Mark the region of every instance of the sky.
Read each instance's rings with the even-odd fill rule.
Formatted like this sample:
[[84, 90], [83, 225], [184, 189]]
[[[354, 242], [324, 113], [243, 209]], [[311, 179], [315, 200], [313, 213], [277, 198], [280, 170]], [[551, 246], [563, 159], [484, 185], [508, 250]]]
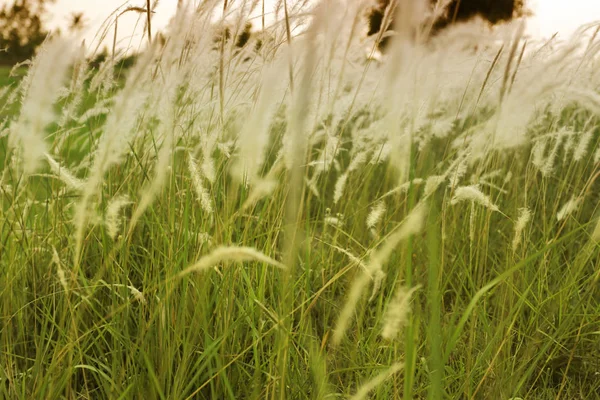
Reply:
[[[51, 17], [48, 25], [63, 27], [68, 26], [71, 14], [75, 12], [83, 12], [85, 28], [83, 35], [87, 43], [92, 43], [96, 34], [103, 23], [117, 8], [124, 8], [128, 6], [145, 7], [145, 0], [56, 0], [55, 4], [50, 8]], [[119, 18], [118, 31], [119, 48], [139, 45], [144, 27], [144, 16], [130, 11]], [[177, 0], [161, 0], [152, 19], [152, 29], [156, 31], [164, 28], [174, 14], [177, 6]], [[112, 42], [112, 29], [109, 36]]]
[[600, 0], [530, 0], [531, 4], [529, 6], [534, 11], [535, 15], [528, 23], [528, 32], [533, 36], [539, 38], [548, 38], [558, 31], [560, 38], [566, 39], [582, 25], [596, 21], [600, 21]]
[[[539, 39], [548, 38], [558, 31], [560, 38], [565, 39], [583, 24], [600, 20], [600, 0], [529, 0], [529, 6], [535, 14], [528, 22], [527, 34]], [[73, 12], [84, 12], [87, 29], [84, 33], [87, 43], [91, 42], [102, 23], [115, 9], [126, 4], [132, 6], [145, 6], [145, 0], [57, 0], [51, 9], [52, 16], [49, 21], [50, 25], [54, 27], [60, 26], [64, 28], [68, 25], [69, 17]], [[119, 47], [139, 46], [144, 24], [134, 12], [119, 18]], [[161, 0], [153, 18], [153, 31], [165, 28], [176, 9], [178, 0]], [[267, 0], [267, 3], [273, 4], [275, 0]], [[10, 0], [0, 0], [0, 3], [5, 3]], [[137, 29], [134, 29], [137, 21], [138, 23]]]

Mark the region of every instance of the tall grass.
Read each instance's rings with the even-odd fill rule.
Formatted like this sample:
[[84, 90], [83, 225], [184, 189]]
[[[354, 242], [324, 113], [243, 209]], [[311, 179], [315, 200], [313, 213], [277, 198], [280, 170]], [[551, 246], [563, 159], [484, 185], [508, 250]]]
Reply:
[[255, 33], [243, 49], [222, 34], [226, 25], [241, 33], [258, 3], [205, 2], [196, 7], [182, 4], [164, 36], [152, 33], [147, 6], [148, 45], [124, 79], [116, 77], [114, 56], [96, 70], [90, 69], [76, 41], [52, 40], [45, 45], [22, 80], [2, 92], [0, 114], [0, 393], [2, 398], [259, 398], [524, 398], [547, 399], [600, 398], [600, 337], [599, 244], [600, 109], [597, 25], [584, 26], [569, 42], [525, 40], [520, 23], [490, 30], [477, 21], [455, 26], [430, 38], [428, 31], [441, 10], [405, 0], [394, 11], [402, 27], [379, 62], [374, 59], [377, 38], [365, 38], [365, 3], [330, 1], [311, 8], [301, 3], [281, 3], [283, 18]]

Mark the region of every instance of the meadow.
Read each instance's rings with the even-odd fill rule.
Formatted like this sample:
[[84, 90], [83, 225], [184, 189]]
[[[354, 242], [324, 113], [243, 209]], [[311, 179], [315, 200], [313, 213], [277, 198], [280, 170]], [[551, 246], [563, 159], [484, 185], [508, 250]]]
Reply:
[[383, 56], [375, 57], [379, 36], [366, 38], [365, 3], [332, 1], [309, 10], [302, 4], [291, 6], [283, 20], [260, 28], [242, 49], [219, 33], [226, 22], [234, 36], [249, 22], [250, 4], [231, 9], [227, 21], [215, 21], [214, 11], [224, 5], [213, 0], [194, 9], [182, 7], [160, 41], [156, 36], [128, 70], [116, 68], [120, 51], [93, 68], [77, 38], [50, 39], [19, 78], [1, 78], [0, 111], [0, 397], [8, 399], [514, 399], [600, 399], [600, 181], [600, 82], [598, 25], [583, 26], [570, 40], [528, 41], [519, 21], [491, 30], [478, 20], [453, 26], [430, 38], [429, 28], [442, 11], [418, 7], [419, 1], [400, 1], [397, 33]]

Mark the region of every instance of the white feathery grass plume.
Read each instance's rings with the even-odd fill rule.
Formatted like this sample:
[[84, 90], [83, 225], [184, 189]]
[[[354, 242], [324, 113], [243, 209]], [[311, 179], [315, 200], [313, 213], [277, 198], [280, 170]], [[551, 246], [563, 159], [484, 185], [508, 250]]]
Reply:
[[72, 119], [85, 98], [86, 91], [85, 88], [85, 83], [91, 72], [85, 54], [85, 42], [83, 42], [76, 54], [76, 61], [73, 67], [73, 73], [70, 86], [67, 91], [67, 96], [72, 96], [70, 102], [63, 107], [62, 115], [58, 126], [64, 127], [71, 117]]
[[9, 77], [14, 77], [18, 76], [18, 72], [20, 68], [28, 66], [32, 64], [32, 60], [25, 60], [21, 62], [18, 62], [14, 65], [12, 67], [10, 71], [9, 72]]
[[53, 245], [52, 248], [52, 262], [56, 265], [57, 269], [57, 275], [59, 279], [59, 281], [61, 285], [65, 291], [68, 291], [68, 283], [64, 269], [62, 268], [62, 264], [58, 253], [55, 247]]
[[[22, 78], [19, 84], [15, 94], [20, 96], [19, 100], [23, 100], [26, 95], [29, 88], [35, 72], [35, 63], [36, 59], [35, 57], [31, 60], [29, 60], [21, 65], [28, 65], [27, 72]], [[20, 64], [16, 64], [10, 74], [11, 77], [16, 75], [13, 74], [16, 70]], [[60, 94], [60, 86], [56, 95], [55, 93], [57, 99]], [[38, 55], [39, 58], [39, 52]]]
[[579, 198], [573, 197], [570, 199], [564, 204], [558, 212], [556, 216], [557, 220], [561, 221], [574, 212], [578, 209], [580, 204], [582, 200], [582, 198], [578, 197]]
[[317, 185], [316, 180], [317, 174], [316, 174], [309, 180], [306, 176], [305, 178], [305, 182], [306, 186], [316, 198], [320, 198], [320, 194]]
[[[1, 100], [8, 94], [13, 92], [13, 87], [11, 86], [6, 86], [2, 88], [0, 88], [0, 100]], [[0, 110], [2, 110], [6, 108], [7, 104], [2, 104], [2, 108], [0, 108]]]
[[76, 207], [74, 220], [75, 230], [75, 238], [74, 265], [79, 265], [81, 251], [85, 226], [88, 216], [89, 204], [96, 195], [106, 173], [111, 166], [119, 163], [129, 147], [128, 143], [134, 133], [134, 128], [140, 112], [144, 107], [149, 94], [149, 87], [143, 83], [148, 69], [153, 63], [153, 51], [146, 51], [132, 69], [123, 89], [115, 97], [115, 101], [110, 114], [108, 115], [103, 134], [99, 140], [93, 158], [93, 163], [89, 169], [90, 174], [85, 184], [82, 196]]
[[341, 142], [340, 138], [336, 136], [331, 134], [327, 134], [324, 148], [321, 152], [318, 160], [314, 162], [314, 173], [317, 175], [330, 168], [338, 153], [341, 148]]
[[160, 123], [163, 125], [163, 142], [159, 151], [154, 169], [154, 175], [151, 181], [142, 192], [139, 202], [132, 215], [128, 231], [128, 235], [132, 233], [137, 223], [145, 211], [152, 203], [156, 195], [160, 192], [164, 185], [170, 170], [171, 162], [173, 152], [174, 132], [173, 134], [174, 125], [172, 121]]
[[414, 33], [420, 31], [419, 25], [423, 22], [429, 5], [423, 0], [401, 0], [396, 2], [396, 14], [395, 18], [396, 26], [395, 33], [389, 53], [389, 59], [386, 64], [387, 68], [385, 72], [386, 88], [383, 92], [386, 102], [388, 113], [384, 119], [389, 143], [391, 147], [390, 158], [391, 165], [396, 169], [399, 181], [405, 181], [410, 167], [410, 155], [415, 135], [422, 122], [423, 113], [419, 111], [426, 102], [424, 90], [419, 85], [422, 79], [415, 79], [424, 60], [424, 50], [416, 46], [413, 37]]
[[135, 300], [143, 304], [147, 304], [147, 301], [143, 293], [132, 285], [114, 284], [110, 286], [117, 287], [121, 287], [126, 288], [128, 289]]
[[373, 285], [370, 297], [369, 296], [368, 302], [372, 302], [381, 288], [383, 281], [387, 275], [386, 274], [383, 270], [379, 269], [376, 269], [372, 274]]
[[130, 292], [135, 299], [139, 302], [143, 304], [147, 304], [146, 298], [142, 292], [133, 286], [131, 285], [126, 285], [126, 286], [130, 291]]
[[87, 185], [93, 188], [98, 185], [106, 172], [110, 167], [121, 162], [122, 158], [129, 148], [128, 142], [131, 140], [139, 115], [147, 104], [147, 100], [150, 94], [149, 87], [145, 82], [149, 66], [153, 64], [153, 51], [146, 51], [130, 72], [124, 88], [120, 90], [114, 98], [114, 102], [103, 129], [104, 133], [99, 140], [95, 153], [94, 162], [91, 168], [93, 174], [88, 180]]
[[20, 143], [23, 152], [24, 172], [27, 176], [36, 171], [42, 158], [47, 151], [47, 145], [45, 141], [45, 128], [54, 120], [54, 104], [61, 88], [68, 69], [74, 58], [75, 53], [71, 43], [68, 39], [56, 38], [45, 43], [30, 68], [28, 82], [22, 82], [25, 91], [20, 114], [16, 124], [11, 131], [11, 146]]
[[478, 204], [487, 208], [493, 211], [499, 211], [499, 208], [492, 202], [488, 196], [481, 192], [479, 185], [472, 185], [468, 186], [462, 186], [455, 189], [454, 196], [449, 204], [454, 205], [460, 202], [467, 201]]
[[11, 130], [10, 126], [2, 129], [0, 129], [0, 139], [1, 139], [8, 136], [9, 135]]
[[358, 391], [348, 400], [361, 400], [366, 399], [370, 392], [395, 374], [402, 370], [405, 364], [399, 362], [394, 364], [390, 367], [359, 387]]
[[366, 274], [373, 282], [373, 287], [368, 301], [371, 302], [375, 297], [381, 287], [383, 280], [386, 276], [385, 272], [381, 268], [373, 270], [369, 269], [369, 266], [365, 264], [362, 260], [347, 250], [337, 246], [332, 245], [333, 248], [339, 251], [344, 254], [355, 264], [361, 268], [362, 273]]
[[522, 239], [522, 235], [526, 227], [530, 221], [532, 216], [531, 211], [527, 208], [521, 208], [517, 211], [519, 211], [519, 215], [517, 220], [515, 224], [515, 230], [514, 237], [512, 243], [512, 247], [514, 253], [520, 244]]
[[314, 27], [310, 27], [306, 39], [306, 53], [302, 67], [301, 82], [294, 90], [292, 105], [289, 109], [287, 130], [284, 136], [282, 149], [286, 168], [291, 171], [295, 171], [298, 176], [295, 180], [296, 185], [300, 180], [299, 169], [304, 165], [306, 156], [308, 149], [308, 143], [306, 130], [307, 122], [306, 120], [311, 111], [313, 79], [314, 71], [316, 68], [316, 52]]
[[326, 216], [324, 219], [325, 224], [338, 228], [340, 228], [344, 225], [342, 220], [338, 217]]
[[[171, 169], [172, 157], [176, 142], [175, 134], [178, 120], [177, 105], [177, 98], [182, 88], [182, 84], [187, 74], [178, 68], [179, 58], [184, 45], [181, 37], [183, 27], [176, 25], [184, 22], [178, 13], [176, 21], [171, 23], [171, 28], [175, 28], [173, 34], [178, 39], [170, 41], [160, 56], [164, 78], [163, 84], [154, 89], [152, 100], [156, 101], [156, 104], [152, 104], [158, 111], [156, 115], [158, 122], [156, 137], [162, 142], [159, 149], [154, 169], [153, 178], [141, 193], [141, 198], [131, 218], [128, 231], [128, 236], [132, 233], [137, 223], [145, 211], [152, 203], [158, 193], [162, 190]], [[153, 53], [157, 52], [156, 44], [149, 52]], [[176, 27], [172, 26], [175, 22]]]
[[268, 178], [259, 178], [255, 183], [250, 194], [240, 209], [245, 210], [249, 207], [254, 204], [261, 199], [270, 195], [274, 192], [277, 187], [277, 182], [275, 179], [267, 177]]
[[269, 131], [270, 125], [280, 100], [277, 95], [275, 82], [283, 81], [281, 74], [282, 68], [269, 68], [263, 78], [260, 87], [260, 92], [255, 107], [251, 110], [248, 121], [244, 125], [238, 137], [238, 159], [232, 168], [232, 174], [240, 181], [249, 180], [251, 184], [258, 178], [260, 171], [265, 159], [265, 155], [269, 141]]
[[[235, 146], [233, 141], [228, 141], [224, 142], [217, 142], [215, 143], [215, 147], [219, 149], [223, 154], [226, 159], [230, 159], [232, 156], [232, 152]], [[209, 174], [206, 170], [205, 173], [206, 174], [208, 179], [210, 180]], [[213, 148], [210, 146], [206, 146], [206, 148]], [[214, 165], [213, 168], [214, 170]]]
[[497, 169], [490, 172], [483, 174], [480, 179], [483, 180], [491, 180], [501, 176], [503, 171], [501, 169]]
[[367, 151], [362, 150], [356, 153], [352, 159], [349, 166], [348, 167], [347, 172], [352, 172], [358, 170], [359, 167], [364, 164], [367, 160]]
[[[0, 179], [0, 183], [5, 187], [11, 187], [10, 193], [14, 193], [14, 188], [8, 183], [12, 181], [9, 171], [16, 171], [21, 162], [20, 158], [20, 152], [13, 151], [10, 157], [9, 166], [8, 168], [4, 167]], [[18, 185], [18, 192], [14, 200], [14, 204], [16, 204], [18, 199], [24, 194], [25, 185]]]
[[352, 262], [358, 266], [364, 271], [368, 273], [369, 271], [368, 266], [358, 257], [353, 254], [349, 251], [345, 249], [338, 246], [332, 245], [330, 246], [347, 256]]
[[81, 124], [85, 124], [91, 119], [99, 116], [108, 114], [110, 112], [110, 108], [102, 106], [97, 106], [97, 105], [90, 109], [89, 109], [82, 114], [78, 119], [78, 123]]
[[201, 169], [204, 176], [211, 184], [214, 184], [216, 179], [216, 175], [214, 161], [212, 155], [212, 150], [207, 149], [203, 149], [203, 158], [201, 166]]
[[333, 332], [332, 343], [334, 346], [340, 343], [349, 325], [359, 300], [371, 277], [378, 271], [383, 271], [382, 267], [387, 260], [398, 243], [408, 237], [421, 231], [423, 227], [425, 215], [425, 205], [419, 204], [410, 213], [400, 225], [384, 242], [379, 248], [372, 252], [367, 268], [359, 273], [352, 283], [347, 299], [339, 315]]
[[403, 286], [401, 286], [397, 289], [393, 299], [389, 303], [385, 312], [384, 323], [381, 335], [384, 339], [391, 340], [396, 338], [404, 325], [411, 310], [410, 302], [414, 292], [421, 288], [419, 285], [410, 289]]
[[380, 147], [378, 151], [374, 152], [374, 154], [370, 162], [370, 163], [375, 165], [384, 163], [389, 160], [389, 158], [392, 152], [392, 145], [386, 140]]
[[510, 94], [506, 102], [502, 105], [497, 117], [490, 121], [491, 125], [488, 129], [493, 130], [492, 140], [488, 143], [495, 149], [505, 149], [514, 148], [522, 145], [526, 142], [527, 134], [527, 128], [534, 115], [536, 109], [534, 99], [529, 95], [525, 96], [521, 93], [515, 91]]
[[124, 207], [133, 203], [127, 196], [117, 196], [110, 201], [107, 207], [105, 215], [105, 219], [104, 223], [106, 227], [108, 235], [114, 240], [116, 239], [121, 226], [121, 222], [120, 213], [123, 208]]
[[133, 298], [137, 301], [143, 304], [147, 304], [147, 301], [143, 293], [132, 285], [118, 284], [113, 284], [103, 281], [105, 280], [100, 280], [100, 283], [104, 284], [106, 287], [111, 288], [124, 288], [128, 289]]
[[386, 211], [386, 205], [384, 201], [378, 201], [372, 208], [367, 218], [366, 223], [368, 228], [374, 228], [379, 222], [385, 213]]
[[202, 272], [223, 262], [245, 262], [254, 261], [270, 265], [283, 270], [288, 268], [283, 264], [255, 249], [250, 247], [243, 247], [231, 246], [229, 247], [219, 247], [203, 257], [195, 263], [180, 272], [177, 276], [180, 278], [190, 274]]
[[336, 182], [334, 192], [334, 204], [337, 204], [343, 195], [344, 190], [350, 173], [358, 169], [361, 165], [365, 163], [367, 159], [367, 152], [361, 151], [354, 155], [354, 156], [345, 172], [340, 176]]
[[58, 176], [60, 180], [64, 182], [69, 189], [80, 190], [84, 187], [84, 182], [75, 177], [68, 169], [60, 165], [52, 156], [45, 152], [44, 155], [47, 160], [50, 167], [54, 174]]
[[[247, 199], [240, 209], [245, 210], [261, 199], [272, 194], [276, 190], [278, 182], [277, 175], [284, 170], [285, 166], [281, 158], [277, 158], [267, 174], [256, 181]], [[310, 189], [311, 185], [305, 176], [304, 179]]]
[[202, 175], [195, 160], [191, 154], [188, 154], [188, 169], [191, 175], [193, 185], [198, 199], [204, 211], [209, 214], [213, 213], [212, 201], [210, 195], [208, 191], [205, 187], [202, 180]]
[[[331, 126], [338, 126], [353, 103], [360, 102], [359, 94], [348, 89], [346, 82], [354, 82], [352, 74], [355, 69], [349, 59], [353, 57], [352, 50], [360, 46], [357, 32], [360, 21], [368, 4], [364, 2], [351, 2], [331, 1], [323, 4], [322, 11], [327, 17], [327, 24], [323, 26], [320, 33], [322, 37], [324, 58], [319, 89], [325, 93], [323, 97], [323, 107], [315, 107], [323, 119], [331, 116]], [[333, 155], [339, 148], [331, 149]], [[336, 135], [328, 134], [331, 138]], [[358, 80], [358, 75], [353, 77]]]
[[446, 176], [442, 175], [433, 175], [429, 177], [428, 177], [425, 184], [424, 193], [425, 196], [429, 196], [433, 194], [438, 188], [446, 179]]
[[590, 142], [593, 137], [593, 131], [594, 130], [590, 129], [582, 134], [576, 147], [574, 151], [573, 158], [574, 161], [577, 162], [582, 160], [586, 153]]
[[405, 182], [401, 184], [395, 188], [387, 192], [383, 195], [382, 194], [381, 199], [395, 195], [393, 194], [407, 193], [410, 187], [413, 186], [420, 185], [426, 182], [426, 181], [421, 178], [416, 178], [411, 181]]
[[500, 192], [500, 193], [507, 194], [508, 192], [507, 190], [493, 183], [483, 179], [480, 179], [479, 182], [480, 184], [494, 189]]
[[594, 155], [594, 163], [596, 164], [600, 162], [600, 146], [599, 146]]
[[554, 168], [555, 161], [559, 150], [562, 144], [563, 139], [566, 135], [559, 135], [556, 139], [555, 144], [550, 153], [546, 159], [540, 170], [540, 171], [544, 177], [550, 176]]
[[58, 90], [57, 100], [62, 100], [66, 99], [69, 95], [69, 90], [67, 87], [63, 86]]
[[563, 146], [563, 162], [567, 161], [572, 150], [574, 149], [575, 145], [575, 133], [572, 131], [565, 135], [565, 138]]
[[343, 337], [352, 318], [352, 316], [363, 292], [374, 275], [375, 271], [381, 270], [381, 266], [379, 265], [374, 268], [371, 263], [367, 268], [367, 270], [361, 270], [357, 275], [352, 284], [348, 294], [347, 299], [337, 320], [333, 334], [332, 343], [335, 347], [340, 344]]
[[334, 199], [333, 197], [334, 204], [337, 204], [342, 197], [346, 184], [348, 177], [348, 173], [346, 172], [340, 176], [336, 182], [334, 192]]
[[540, 138], [534, 142], [531, 152], [531, 162], [540, 172], [543, 168], [545, 163], [545, 152], [547, 147], [548, 139], [546, 138]]
[[14, 88], [11, 86], [7, 86], [5, 89], [6, 91], [2, 97], [8, 93], [8, 95], [3, 102], [1, 107], [0, 110], [4, 111], [8, 109], [8, 107], [12, 106], [18, 100], [21, 93], [21, 86], [16, 86], [18, 87]]
[[99, 67], [97, 72], [92, 76], [89, 87], [89, 91], [92, 92], [99, 90], [101, 96], [106, 96], [113, 86], [115, 85], [114, 72], [117, 60], [115, 57], [107, 57], [107, 59], [101, 63]]
[[213, 241], [212, 237], [209, 233], [205, 232], [202, 232], [198, 233], [194, 232], [193, 234], [195, 238], [199, 244], [206, 244], [212, 247]]
[[449, 135], [452, 130], [454, 126], [454, 117], [450, 118], [442, 119], [436, 119], [433, 123], [431, 127], [431, 132], [435, 137], [439, 138], [443, 138]]
[[415, 207], [398, 227], [389, 235], [378, 249], [374, 251], [370, 260], [370, 264], [379, 265], [383, 265], [400, 242], [405, 239], [422, 231], [426, 214], [426, 208], [425, 204], [421, 203]]
[[598, 219], [591, 237], [592, 241], [596, 243], [600, 243], [600, 218], [598, 218]]
[[475, 227], [475, 217], [476, 211], [475, 202], [471, 201], [470, 205], [469, 220], [469, 238], [471, 251], [475, 242], [475, 236], [476, 232]]
[[461, 179], [463, 178], [467, 171], [468, 165], [468, 154], [460, 158], [456, 166], [456, 167], [451, 170], [449, 181], [450, 179], [449, 187], [454, 190], [458, 185]]

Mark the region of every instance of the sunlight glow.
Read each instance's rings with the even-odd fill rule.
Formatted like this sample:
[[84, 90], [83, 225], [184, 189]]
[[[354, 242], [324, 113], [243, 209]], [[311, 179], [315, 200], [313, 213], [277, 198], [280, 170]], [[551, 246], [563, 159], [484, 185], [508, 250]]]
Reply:
[[[560, 39], [566, 39], [580, 26], [600, 19], [600, 0], [530, 0], [529, 8], [536, 14], [529, 19], [527, 31], [530, 36], [541, 39], [550, 37], [558, 31]], [[117, 8], [126, 4], [136, 6], [143, 6], [146, 2], [142, 0], [133, 1], [115, 0], [94, 1], [70, 0], [58, 0], [51, 10], [53, 15], [51, 22], [52, 26], [65, 28], [68, 24], [69, 16], [74, 12], [84, 12], [87, 29], [84, 34], [88, 43], [92, 41], [96, 32], [106, 18]], [[119, 47], [139, 46], [144, 22], [135, 15], [122, 16], [119, 22], [120, 29], [119, 38]], [[178, 0], [161, 0], [154, 16], [153, 21], [154, 31], [164, 29], [175, 12]], [[273, 4], [274, 0], [267, 0], [267, 4]]]

